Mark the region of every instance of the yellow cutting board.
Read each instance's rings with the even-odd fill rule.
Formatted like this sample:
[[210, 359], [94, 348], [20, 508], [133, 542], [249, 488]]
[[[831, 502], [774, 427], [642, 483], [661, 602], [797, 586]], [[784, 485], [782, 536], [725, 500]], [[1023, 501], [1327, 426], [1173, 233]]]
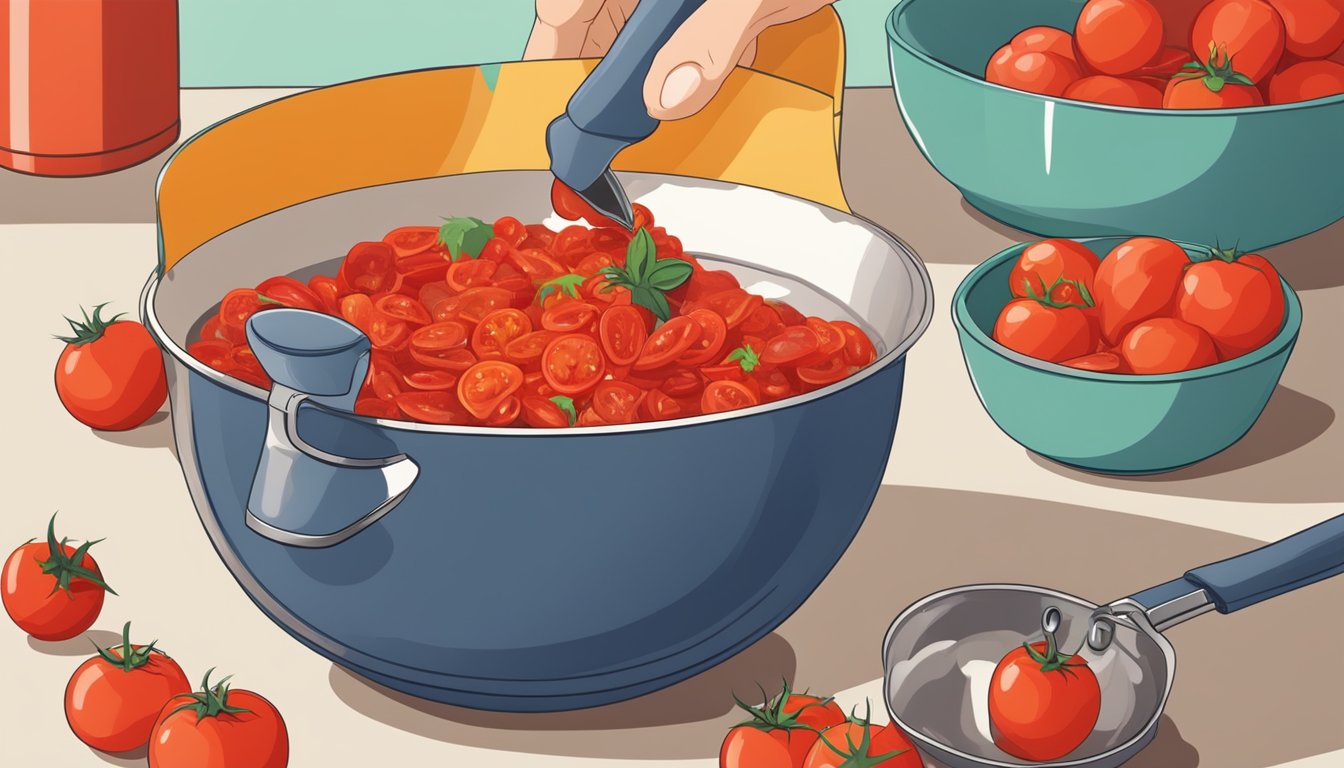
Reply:
[[[233, 227], [288, 206], [351, 189], [424, 178], [497, 170], [548, 169], [544, 130], [597, 62], [593, 60], [556, 60], [436, 69], [377, 77], [309, 91], [272, 102], [229, 119], [192, 138], [170, 159], [160, 178], [158, 194], [162, 265], [165, 270], [204, 242]], [[737, 68], [711, 103], [696, 116], [662, 124], [649, 139], [623, 151], [613, 168], [700, 177], [773, 189], [847, 211], [838, 173], [838, 131], [844, 72], [844, 34], [834, 11], [828, 8], [799, 21], [763, 33], [752, 69]]]

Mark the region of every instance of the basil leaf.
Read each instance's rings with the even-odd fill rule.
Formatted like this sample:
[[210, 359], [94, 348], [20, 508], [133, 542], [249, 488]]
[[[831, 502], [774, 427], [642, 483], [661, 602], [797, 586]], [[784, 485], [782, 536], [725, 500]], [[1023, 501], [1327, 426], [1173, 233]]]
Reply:
[[578, 287], [585, 279], [582, 275], [574, 274], [566, 274], [548, 281], [542, 285], [538, 295], [538, 303], [543, 303], [548, 296], [557, 291], [579, 299]]
[[661, 291], [651, 290], [649, 294], [651, 298], [651, 302], [648, 308], [663, 322], [667, 322], [671, 316], [671, 312], [670, 307], [664, 295]]
[[651, 287], [663, 291], [670, 291], [680, 286], [690, 278], [693, 272], [692, 264], [678, 259], [670, 258], [657, 260], [647, 279], [646, 283]]
[[477, 257], [484, 246], [494, 235], [492, 226], [475, 217], [459, 217], [455, 218], [445, 218], [438, 234], [438, 242], [448, 249], [453, 261], [457, 261], [464, 253], [473, 258]]
[[551, 402], [555, 403], [559, 409], [567, 415], [570, 426], [574, 426], [577, 421], [577, 412], [573, 400], [565, 396], [555, 396], [550, 398]]
[[656, 258], [656, 247], [647, 230], [641, 227], [634, 235], [627, 249], [626, 264], [625, 269], [634, 282], [644, 283], [651, 269]]
[[759, 357], [750, 345], [746, 345], [733, 350], [726, 359], [726, 362], [738, 361], [740, 366], [744, 372], [749, 373], [753, 371], [760, 363]]

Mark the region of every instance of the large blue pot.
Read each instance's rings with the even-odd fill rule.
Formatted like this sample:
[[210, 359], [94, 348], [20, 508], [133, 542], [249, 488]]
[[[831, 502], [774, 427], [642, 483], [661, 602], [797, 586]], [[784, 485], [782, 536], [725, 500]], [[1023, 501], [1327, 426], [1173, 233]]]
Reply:
[[[230, 571], [258, 606], [296, 639], [334, 662], [394, 689], [455, 705], [509, 711], [573, 709], [619, 701], [673, 684], [735, 655], [784, 621], [822, 581], [858, 531], [880, 484], [896, 428], [907, 351], [930, 323], [931, 287], [919, 259], [892, 237], [856, 217], [773, 192], [695, 179], [632, 174], [623, 178], [629, 191], [693, 252], [724, 260], [749, 288], [787, 298], [807, 314], [848, 316], [880, 339], [880, 361], [854, 377], [804, 397], [738, 412], [646, 425], [547, 430], [442, 427], [371, 419], [319, 405], [301, 405], [296, 421], [303, 440], [335, 456], [369, 458], [405, 454], [420, 470], [401, 502], [347, 539], [317, 548], [286, 543], [246, 523], [248, 502], [268, 428], [267, 392], [218, 374], [186, 355], [185, 347], [224, 291], [278, 274], [332, 273], [332, 260], [356, 241], [453, 210], [491, 220], [507, 213], [533, 222], [547, 217], [547, 173], [503, 172], [405, 182], [347, 192], [272, 213], [216, 237], [146, 285], [143, 318], [165, 350], [176, 441], [182, 466], [205, 529]], [[343, 501], [325, 486], [290, 477], [287, 503], [320, 510]], [[742, 211], [763, 225], [747, 233], [740, 225]]]

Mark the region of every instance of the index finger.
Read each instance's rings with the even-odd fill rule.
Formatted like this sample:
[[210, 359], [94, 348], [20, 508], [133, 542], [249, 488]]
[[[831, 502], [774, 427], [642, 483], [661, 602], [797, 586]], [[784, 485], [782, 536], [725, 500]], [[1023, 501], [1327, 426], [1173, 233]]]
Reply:
[[523, 56], [523, 60], [566, 58], [579, 58], [590, 26], [607, 0], [536, 0], [536, 19]]

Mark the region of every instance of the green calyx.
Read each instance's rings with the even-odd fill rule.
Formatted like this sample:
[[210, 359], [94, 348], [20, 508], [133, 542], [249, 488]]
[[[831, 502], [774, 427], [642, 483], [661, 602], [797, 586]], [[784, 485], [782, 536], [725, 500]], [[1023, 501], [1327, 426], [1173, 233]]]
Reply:
[[1228, 84], [1254, 86], [1255, 82], [1243, 74], [1236, 71], [1233, 66], [1233, 58], [1223, 48], [1220, 60], [1219, 55], [1219, 48], [1210, 42], [1208, 59], [1204, 62], [1193, 61], [1184, 65], [1174, 77], [1182, 80], [1201, 79], [1206, 87], [1213, 93], [1218, 93]]
[[725, 358], [725, 363], [737, 361], [744, 373], [751, 373], [756, 367], [760, 365], [760, 360], [758, 355], [751, 345], [747, 344], [743, 346], [735, 349]]
[[656, 246], [652, 237], [642, 226], [634, 235], [627, 249], [626, 262], [624, 267], [611, 266], [603, 268], [600, 273], [607, 278], [611, 285], [625, 287], [630, 290], [632, 303], [645, 307], [660, 320], [666, 322], [672, 315], [665, 293], [675, 289], [687, 281], [693, 273], [693, 266], [688, 262], [677, 258], [657, 259]]
[[115, 648], [120, 652], [119, 656], [111, 653], [112, 648], [105, 649], [94, 644], [98, 656], [111, 665], [125, 672], [130, 672], [149, 663], [153, 653], [165, 654], [155, 648], [156, 640], [151, 642], [147, 645], [138, 648], [132, 645], [129, 638], [130, 621], [123, 626], [122, 641], [121, 646]]
[[570, 427], [576, 425], [578, 414], [573, 399], [566, 396], [558, 395], [550, 398], [550, 401], [554, 403], [566, 416]]
[[108, 303], [96, 305], [90, 318], [88, 311], [81, 307], [83, 318], [82, 322], [68, 318], [64, 318], [71, 328], [74, 334], [73, 336], [54, 336], [57, 340], [77, 346], [96, 341], [101, 338], [106, 328], [119, 320], [125, 313], [120, 313], [109, 319], [101, 319], [101, 311]]
[[537, 299], [538, 303], [544, 303], [547, 297], [556, 292], [575, 298], [579, 298], [578, 287], [587, 279], [583, 276], [578, 274], [566, 274], [543, 283], [539, 290]]
[[211, 687], [209, 679], [215, 668], [211, 668], [205, 674], [200, 691], [182, 694], [174, 698], [186, 698], [191, 700], [173, 709], [169, 717], [181, 711], [190, 710], [194, 712], [199, 720], [209, 717], [216, 717], [222, 714], [250, 714], [251, 710], [245, 708], [229, 706], [228, 701], [230, 689], [228, 682], [232, 676], [227, 676]]
[[1042, 672], [1059, 672], [1063, 674], [1077, 676], [1072, 668], [1087, 666], [1085, 661], [1072, 662], [1077, 656], [1063, 654], [1059, 649], [1054, 632], [1046, 632], [1046, 639], [1047, 647], [1045, 652], [1038, 651], [1031, 643], [1023, 643], [1024, 648], [1032, 660], [1039, 664]]
[[761, 688], [761, 694], [764, 705], [760, 707], [754, 707], [743, 702], [734, 695], [733, 697], [738, 706], [752, 715], [752, 719], [738, 724], [734, 727], [751, 727], [766, 731], [781, 729], [793, 730], [797, 729], [817, 732], [814, 728], [798, 721], [798, 717], [810, 707], [824, 706], [833, 700], [829, 698], [815, 702], [809, 702], [793, 712], [784, 712], [784, 706], [793, 693], [787, 680], [782, 680], [782, 692], [772, 700]]
[[903, 754], [906, 750], [897, 750], [877, 755], [869, 755], [872, 744], [870, 725], [871, 703], [866, 701], [865, 717], [860, 718], [852, 711], [848, 721], [859, 726], [862, 736], [859, 743], [855, 744], [848, 730], [845, 734], [847, 750], [839, 748], [828, 740], [824, 734], [819, 733], [819, 739], [838, 756], [845, 759], [837, 768], [874, 768], [886, 761]]
[[[1044, 306], [1057, 309], [1073, 307], [1082, 309], [1095, 307], [1095, 302], [1085, 284], [1077, 280], [1069, 280], [1060, 275], [1044, 292], [1043, 296], [1037, 293], [1030, 278], [1024, 278], [1024, 286], [1027, 297]], [[1054, 290], [1063, 285], [1073, 286], [1084, 303], [1061, 302], [1057, 301], [1053, 298]]]
[[37, 562], [43, 573], [53, 575], [57, 581], [49, 594], [54, 594], [59, 590], [63, 590], [73, 599], [71, 584], [74, 579], [83, 579], [112, 594], [117, 594], [102, 578], [99, 574], [83, 566], [82, 561], [91, 547], [103, 539], [87, 541], [70, 554], [66, 554], [65, 547], [70, 539], [63, 538], [57, 541], [54, 529], [55, 514], [52, 515], [47, 532], [47, 540], [49, 555], [47, 560]]

